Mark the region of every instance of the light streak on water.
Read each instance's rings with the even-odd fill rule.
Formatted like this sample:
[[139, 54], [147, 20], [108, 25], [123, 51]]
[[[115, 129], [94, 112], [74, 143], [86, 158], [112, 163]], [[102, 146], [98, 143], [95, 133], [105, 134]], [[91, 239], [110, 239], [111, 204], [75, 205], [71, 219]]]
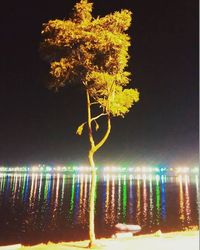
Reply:
[[147, 217], [148, 207], [147, 198], [148, 200], [147, 195], [147, 191], [146, 182], [146, 178], [143, 178], [143, 225], [145, 226], [147, 223]]
[[137, 181], [137, 192], [136, 190], [137, 201], [136, 216], [136, 220], [138, 225], [141, 225], [141, 197], [140, 182], [140, 178], [138, 178]]
[[192, 219], [191, 218], [191, 208], [190, 199], [189, 186], [190, 184], [188, 176], [185, 175], [184, 178], [184, 180], [182, 176], [179, 176], [179, 218], [183, 226], [187, 226], [190, 225]]
[[162, 174], [161, 179], [161, 211], [162, 219], [165, 223], [166, 219], [166, 184], [165, 182], [166, 180]]
[[184, 206], [184, 199], [183, 192], [183, 188], [182, 175], [179, 179], [179, 218], [182, 224], [183, 225], [185, 221]]
[[70, 203], [70, 209], [69, 213], [71, 220], [72, 218], [72, 216], [74, 208], [74, 200], [75, 186], [75, 175], [73, 175], [72, 180], [71, 196]]
[[156, 176], [156, 224], [159, 225], [160, 215], [160, 178], [157, 174]]
[[47, 197], [48, 187], [48, 175], [46, 175], [45, 178], [44, 192], [44, 200], [47, 201]]
[[132, 178], [131, 177], [129, 184], [129, 214], [131, 223], [133, 223], [134, 217], [134, 194], [133, 196], [134, 192], [133, 191], [134, 187]]
[[54, 194], [55, 196], [55, 192], [56, 178], [56, 174], [53, 174], [51, 184], [51, 190], [50, 188], [51, 194], [50, 203], [53, 204], [53, 201], [55, 197]]
[[30, 195], [29, 200], [29, 207], [33, 206], [32, 205], [33, 196], [34, 190], [35, 178], [35, 174], [32, 174], [31, 187]]
[[87, 215], [86, 217], [87, 213], [86, 215], [87, 210], [87, 206], [88, 194], [89, 194], [88, 189], [88, 175], [85, 175], [84, 184], [84, 191], [83, 195], [82, 210], [82, 224], [86, 224], [87, 222]]
[[76, 182], [75, 198], [74, 211], [74, 216], [73, 220], [75, 224], [78, 224], [79, 214], [79, 208], [80, 202], [79, 204], [80, 200], [80, 177], [78, 174], [78, 178]]
[[[38, 174], [36, 174], [35, 177], [35, 182], [34, 189], [33, 198], [33, 202], [32, 202], [34, 206], [34, 204], [36, 199], [37, 189], [38, 185], [37, 184], [38, 178]], [[20, 182], [21, 184], [21, 179]]]
[[50, 208], [51, 202], [51, 194], [53, 196], [51, 191], [53, 179], [53, 176], [49, 176], [48, 180], [47, 178], [48, 182], [47, 197], [47, 204], [48, 208]]
[[56, 182], [57, 180], [56, 187], [56, 191], [54, 205], [54, 211], [55, 213], [57, 209], [59, 204], [59, 195], [60, 181], [60, 174], [57, 174]]
[[66, 176], [64, 174], [62, 177], [62, 185], [61, 194], [60, 205], [60, 209], [62, 209], [63, 205], [64, 196], [65, 192], [64, 193], [65, 189], [65, 180]]
[[[98, 176], [96, 174], [95, 177], [95, 188], [94, 199], [94, 203], [96, 204], [97, 197], [97, 189], [98, 185], [97, 187]], [[95, 210], [95, 214], [96, 212], [96, 205], [95, 205], [95, 209], [94, 207]]]
[[126, 215], [127, 203], [127, 188], [126, 175], [124, 175], [123, 186], [123, 199], [122, 203], [123, 202], [122, 208], [122, 212], [123, 218], [122, 220], [125, 224], [126, 219]]
[[109, 224], [109, 201], [110, 197], [109, 199], [110, 191], [110, 186], [109, 184], [110, 180], [110, 176], [107, 176], [106, 185], [106, 194], [105, 209], [105, 223], [108, 224]]
[[79, 224], [83, 224], [83, 194], [84, 188], [83, 190], [84, 186], [84, 182], [83, 175], [81, 175], [80, 178], [80, 194], [79, 207], [78, 220]]
[[151, 228], [153, 224], [153, 212], [154, 208], [153, 199], [153, 195], [152, 180], [152, 176], [150, 176], [149, 181], [149, 223]]
[[112, 176], [112, 181], [111, 196], [111, 209], [110, 213], [111, 221], [111, 225], [114, 225], [115, 220], [116, 220], [115, 205], [115, 178], [116, 177]]
[[42, 184], [43, 180], [43, 175], [41, 172], [39, 180], [39, 188], [38, 197], [38, 201], [40, 201], [41, 197]]
[[118, 179], [118, 193], [117, 208], [117, 220], [119, 220], [121, 215], [121, 177], [119, 174]]
[[[186, 221], [188, 225], [190, 224], [191, 220], [191, 212], [190, 199], [188, 185], [189, 187], [189, 179], [187, 178], [185, 178], [185, 184], [184, 182], [185, 186], [185, 212], [186, 214], [185, 218], [186, 216]], [[189, 177], [188, 175], [187, 177]]]
[[26, 203], [28, 202], [29, 190], [29, 185], [30, 177], [31, 176], [27, 175], [26, 180], [25, 189], [23, 201]]
[[[26, 184], [26, 179], [27, 181], [26, 176], [26, 174], [24, 174], [23, 177], [22, 186], [21, 195], [21, 199], [24, 200], [24, 196]], [[11, 184], [12, 186], [12, 181]]]
[[6, 201], [8, 198], [9, 192], [10, 180], [10, 179], [7, 175], [6, 177], [5, 184], [5, 195]]

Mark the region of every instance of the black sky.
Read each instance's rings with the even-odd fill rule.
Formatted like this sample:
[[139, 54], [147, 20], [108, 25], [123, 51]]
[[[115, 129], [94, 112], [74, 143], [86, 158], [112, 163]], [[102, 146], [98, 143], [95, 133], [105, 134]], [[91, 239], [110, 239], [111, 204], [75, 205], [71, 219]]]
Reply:
[[[111, 0], [94, 0], [94, 14], [101, 16], [123, 8], [130, 9], [133, 13], [133, 23], [129, 32], [132, 38], [131, 57], [129, 68], [133, 75], [132, 87], [139, 88], [141, 101], [135, 105], [124, 119], [118, 118], [113, 119], [111, 135], [107, 143], [96, 156], [98, 164], [108, 163], [147, 164], [178, 164], [191, 166], [198, 162], [198, 98], [199, 94], [198, 75], [198, 0], [155, 0], [151, 1], [143, 0], [125, 0], [121, 1]], [[1, 26], [0, 37], [1, 51], [0, 74], [1, 78], [0, 87], [0, 164], [59, 163], [85, 163], [88, 146], [86, 135], [78, 138], [75, 133], [76, 129], [85, 119], [86, 112], [84, 106], [85, 97], [82, 92], [77, 89], [68, 87], [56, 94], [48, 90], [45, 86], [48, 76], [48, 65], [40, 58], [38, 50], [41, 39], [40, 33], [42, 24], [50, 19], [60, 19], [67, 18], [76, 1], [69, 0], [13, 1], [1, 4]]]

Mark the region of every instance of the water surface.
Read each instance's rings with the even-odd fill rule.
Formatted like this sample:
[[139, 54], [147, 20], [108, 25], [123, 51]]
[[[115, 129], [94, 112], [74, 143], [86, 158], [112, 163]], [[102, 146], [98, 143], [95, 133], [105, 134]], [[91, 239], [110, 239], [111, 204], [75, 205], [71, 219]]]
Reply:
[[[88, 239], [88, 196], [91, 183], [91, 175], [35, 174], [0, 174], [0, 245], [17, 243], [32, 244], [50, 241], [63, 241]], [[96, 203], [95, 220], [97, 237], [111, 237], [113, 226], [118, 223], [140, 224], [142, 228], [142, 233], [149, 233], [154, 232], [160, 229], [164, 232], [179, 230], [183, 230], [199, 224], [198, 219], [199, 203], [198, 188], [198, 176], [181, 175], [177, 177], [157, 176], [149, 176], [107, 175], [103, 176], [97, 176]]]

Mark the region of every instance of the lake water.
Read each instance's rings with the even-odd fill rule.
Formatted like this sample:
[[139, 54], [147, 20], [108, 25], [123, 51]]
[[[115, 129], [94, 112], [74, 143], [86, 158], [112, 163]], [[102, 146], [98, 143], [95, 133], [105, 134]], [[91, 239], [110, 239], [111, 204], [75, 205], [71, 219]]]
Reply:
[[[55, 242], [59, 241], [80, 240], [88, 238], [88, 196], [91, 178], [90, 175], [67, 175], [57, 174], [53, 175], [31, 174], [0, 174], [0, 245], [17, 243], [30, 244], [35, 244], [41, 242], [53, 241]], [[96, 237], [111, 237], [113, 226], [118, 223], [139, 224], [142, 228], [141, 233], [150, 233], [159, 230], [166, 232], [178, 230], [182, 230], [199, 225], [199, 192], [198, 194], [199, 187], [198, 176], [181, 175], [177, 177], [158, 176], [148, 176], [106, 175], [97, 177], [95, 222], [96, 223]]]

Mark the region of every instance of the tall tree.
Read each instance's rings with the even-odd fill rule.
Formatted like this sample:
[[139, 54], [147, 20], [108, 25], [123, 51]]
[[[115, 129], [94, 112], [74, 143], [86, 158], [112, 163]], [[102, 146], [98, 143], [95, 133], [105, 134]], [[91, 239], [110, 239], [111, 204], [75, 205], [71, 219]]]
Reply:
[[[95, 241], [94, 218], [94, 201], [96, 180], [95, 182], [96, 170], [94, 160], [94, 155], [97, 151], [106, 142], [111, 130], [111, 118], [119, 116], [124, 117], [129, 111], [134, 102], [139, 101], [139, 93], [137, 89], [127, 88], [127, 86], [130, 81], [130, 72], [125, 70], [129, 58], [128, 49], [130, 45], [130, 38], [126, 31], [130, 27], [132, 12], [125, 10], [117, 11], [111, 14], [101, 17], [93, 18], [92, 11], [93, 4], [86, 0], [82, 0], [74, 6], [72, 17], [67, 20], [51, 20], [47, 23], [43, 24], [41, 48], [42, 57], [50, 64], [50, 73], [51, 79], [49, 82], [49, 88], [56, 90], [70, 83], [79, 82], [81, 86], [85, 89], [86, 97], [87, 120], [78, 127], [77, 134], [81, 136], [84, 127], [87, 127], [90, 146], [88, 154], [89, 163], [91, 167], [92, 181], [90, 192], [89, 231], [90, 247], [94, 245]], [[102, 138], [98, 141], [95, 140], [95, 135], [99, 127], [99, 120], [104, 116], [107, 120], [107, 128]], [[96, 112], [98, 106], [99, 113]]]

